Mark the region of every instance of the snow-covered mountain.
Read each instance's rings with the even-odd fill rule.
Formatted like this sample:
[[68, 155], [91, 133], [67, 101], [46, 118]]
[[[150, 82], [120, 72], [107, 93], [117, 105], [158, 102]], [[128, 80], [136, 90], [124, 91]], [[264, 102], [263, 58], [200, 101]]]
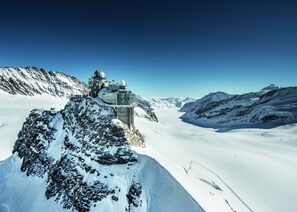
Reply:
[[65, 74], [60, 72], [47, 71], [41, 68], [31, 67], [19, 68], [21, 67], [16, 68], [2, 67], [0, 70], [0, 89], [7, 92], [11, 94], [17, 94], [33, 96], [37, 94], [48, 94], [53, 96], [62, 97], [67, 97], [78, 94], [79, 95], [86, 94], [88, 91], [87, 85], [74, 77]]
[[273, 85], [266, 87], [259, 92], [250, 93], [239, 95], [230, 95], [222, 92], [212, 93], [192, 103], [184, 105], [181, 111], [186, 112], [181, 118], [184, 121], [196, 124], [200, 126], [218, 128], [222, 130], [226, 130], [234, 128], [257, 127], [268, 128], [297, 122], [297, 87], [280, 88], [276, 86]]
[[180, 108], [187, 103], [193, 102], [196, 100], [195, 99], [187, 97], [186, 98], [174, 97], [169, 97], [165, 98], [161, 97], [144, 97], [137, 95], [135, 99], [136, 104], [137, 106], [135, 109], [135, 115], [138, 117], [143, 117], [148, 119], [152, 121], [158, 122], [158, 119], [155, 113], [156, 110], [173, 108], [178, 109]]
[[228, 99], [234, 96], [223, 92], [214, 92], [216, 93], [211, 93], [207, 95], [202, 98], [195, 101], [192, 101], [184, 104], [183, 107], [181, 107], [180, 111], [185, 112], [200, 108], [202, 108], [206, 105], [210, 104], [210, 103], [219, 101], [223, 100]]
[[64, 97], [56, 97], [49, 95], [45, 94], [32, 96], [18, 95], [20, 94], [13, 95], [6, 92], [0, 90], [0, 161], [9, 157], [12, 153], [13, 148], [14, 144], [17, 139], [17, 136], [28, 116], [31, 110], [38, 108], [46, 109], [55, 108], [57, 111], [63, 108], [69, 100], [68, 98]]
[[136, 103], [137, 107], [135, 107], [134, 115], [137, 117], [143, 117], [151, 121], [158, 122], [158, 119], [150, 102], [148, 99], [138, 95], [136, 95], [135, 100], [135, 105]]
[[282, 88], [274, 84], [270, 84], [270, 85], [263, 88], [260, 92], [262, 92], [262, 94], [263, 94], [270, 91], [279, 89]]
[[122, 122], [116, 119], [113, 110], [99, 106], [98, 102], [90, 98], [78, 97], [69, 101], [63, 110], [56, 113], [46, 110], [34, 109], [26, 120], [15, 144], [12, 156], [0, 163], [0, 212], [29, 211], [141, 211], [204, 211], [172, 176], [152, 158], [135, 153], [130, 146], [144, 146], [144, 141], [137, 129], [130, 129]]
[[195, 99], [187, 97], [184, 98], [180, 97], [142, 97], [142, 99], [147, 101], [151, 108], [155, 110], [161, 109], [174, 108], [180, 108], [186, 104], [187, 103], [195, 101]]

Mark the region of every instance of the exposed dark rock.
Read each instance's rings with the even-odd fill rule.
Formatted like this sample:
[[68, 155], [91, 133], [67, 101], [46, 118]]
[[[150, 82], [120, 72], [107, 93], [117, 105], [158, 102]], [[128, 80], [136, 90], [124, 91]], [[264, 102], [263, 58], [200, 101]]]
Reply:
[[[21, 167], [21, 171], [25, 172], [29, 176], [47, 177], [46, 198], [53, 198], [65, 208], [75, 211], [89, 211], [92, 206], [97, 202], [115, 193], [115, 188], [110, 187], [105, 183], [100, 180], [101, 166], [112, 166], [124, 164], [135, 164], [138, 160], [129, 145], [129, 139], [126, 135], [136, 133], [132, 137], [140, 143], [144, 141], [137, 129], [131, 130], [123, 123], [116, 119], [113, 110], [100, 107], [97, 102], [90, 98], [77, 98], [65, 105], [65, 109], [53, 115], [48, 111], [36, 110], [32, 111], [24, 124], [15, 144], [13, 152], [18, 154], [23, 159]], [[131, 204], [135, 205], [134, 196], [138, 194], [132, 186], [130, 194]], [[95, 180], [87, 183], [84, 179], [85, 174], [93, 175]], [[49, 150], [53, 145], [60, 146], [60, 149], [55, 149], [56, 153]], [[111, 200], [118, 201], [117, 197], [113, 195]], [[110, 173], [110, 177], [115, 176]], [[140, 188], [137, 184], [136, 188]]]
[[131, 206], [136, 207], [137, 207], [141, 206], [142, 202], [140, 199], [140, 197], [142, 190], [141, 192], [142, 186], [138, 183], [136, 183], [133, 181], [131, 186], [129, 190], [127, 195], [126, 195], [128, 202], [129, 206], [128, 211], [130, 211], [131, 207]]

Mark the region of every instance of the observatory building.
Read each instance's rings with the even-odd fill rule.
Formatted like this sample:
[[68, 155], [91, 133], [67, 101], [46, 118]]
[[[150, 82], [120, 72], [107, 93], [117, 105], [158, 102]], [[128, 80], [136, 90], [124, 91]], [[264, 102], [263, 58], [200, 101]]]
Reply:
[[127, 124], [129, 128], [134, 127], [134, 106], [133, 104], [135, 95], [129, 90], [127, 90], [127, 86], [124, 80], [117, 81], [111, 80], [113, 81], [107, 81], [104, 73], [100, 70], [96, 70], [93, 75], [89, 80], [89, 95], [95, 98], [100, 98], [104, 102], [104, 106], [106, 106], [114, 108], [116, 112], [117, 118]]

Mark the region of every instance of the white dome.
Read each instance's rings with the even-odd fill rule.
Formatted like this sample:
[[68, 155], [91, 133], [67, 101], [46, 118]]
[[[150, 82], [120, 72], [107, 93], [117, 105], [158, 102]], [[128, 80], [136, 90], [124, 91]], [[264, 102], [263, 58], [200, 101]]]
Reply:
[[105, 79], [106, 77], [105, 78], [105, 73], [102, 71], [96, 70], [95, 74], [97, 74], [95, 75], [101, 79]]
[[126, 82], [124, 80], [120, 80], [119, 84], [120, 82], [120, 86], [126, 86]]

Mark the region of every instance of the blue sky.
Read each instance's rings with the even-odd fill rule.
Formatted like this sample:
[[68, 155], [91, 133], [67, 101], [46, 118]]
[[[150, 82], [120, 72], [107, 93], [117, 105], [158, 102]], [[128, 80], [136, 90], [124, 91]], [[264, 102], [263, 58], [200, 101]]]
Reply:
[[297, 1], [266, 1], [262, 0], [222, 1], [187, 1], [147, 1], [143, 0], [133, 1], [102, 1], [97, 1], [48, 1], [27, 1], [23, 3], [10, 2], [0, 3], [0, 66], [35, 66], [55, 71], [60, 71], [74, 76], [86, 82], [97, 68], [103, 69], [109, 79], [125, 79], [130, 89], [136, 93], [147, 96], [186, 96], [199, 97], [215, 91], [223, 91], [231, 93], [241, 93], [258, 90], [267, 85], [273, 83], [283, 86], [297, 86]]

